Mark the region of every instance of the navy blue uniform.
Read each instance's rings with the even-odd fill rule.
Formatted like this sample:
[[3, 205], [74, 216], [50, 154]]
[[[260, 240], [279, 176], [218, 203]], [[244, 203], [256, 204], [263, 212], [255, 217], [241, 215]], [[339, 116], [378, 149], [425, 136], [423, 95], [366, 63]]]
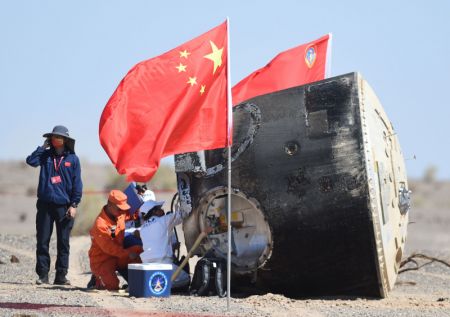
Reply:
[[48, 275], [50, 266], [49, 243], [53, 229], [53, 224], [56, 223], [57, 239], [57, 260], [55, 266], [57, 273], [66, 276], [69, 262], [69, 252], [70, 248], [69, 241], [70, 233], [73, 226], [74, 220], [65, 217], [68, 208], [73, 204], [77, 205], [81, 201], [82, 192], [81, 169], [78, 157], [73, 153], [66, 151], [60, 156], [56, 155], [53, 149], [46, 149], [43, 147], [38, 147], [26, 160], [27, 164], [34, 167], [41, 166], [39, 179], [36, 224], [36, 231], [37, 243], [36, 254], [37, 258], [36, 267], [36, 272], [40, 277]]

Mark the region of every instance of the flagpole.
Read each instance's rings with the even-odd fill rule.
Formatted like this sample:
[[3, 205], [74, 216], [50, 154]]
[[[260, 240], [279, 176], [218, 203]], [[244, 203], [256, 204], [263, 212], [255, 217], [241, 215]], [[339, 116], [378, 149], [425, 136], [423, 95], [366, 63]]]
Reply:
[[332, 53], [332, 33], [328, 33], [329, 35], [329, 37], [327, 47], [326, 59], [325, 78], [327, 78], [331, 77], [331, 71]]
[[230, 26], [229, 22], [229, 18], [227, 16], [227, 125], [228, 159], [228, 189], [227, 204], [228, 234], [227, 266], [227, 311], [231, 310], [230, 309], [231, 269], [231, 204], [231, 149], [232, 127], [232, 96], [231, 91], [230, 52], [230, 32], [229, 30]]

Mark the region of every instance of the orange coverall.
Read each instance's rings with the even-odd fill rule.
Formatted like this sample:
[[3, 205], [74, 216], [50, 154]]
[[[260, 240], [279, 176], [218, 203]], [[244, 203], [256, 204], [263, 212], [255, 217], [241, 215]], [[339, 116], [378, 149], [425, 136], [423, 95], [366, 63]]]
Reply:
[[[123, 213], [114, 221], [105, 213], [105, 206], [99, 215], [90, 231], [90, 234], [92, 243], [89, 251], [89, 255], [91, 270], [96, 278], [96, 289], [118, 290], [119, 286], [119, 280], [115, 272], [119, 269], [126, 269], [129, 263], [140, 263], [140, 257], [132, 261], [129, 257], [129, 253], [134, 253], [139, 254], [143, 251], [141, 246], [133, 246], [127, 249], [123, 249], [123, 244], [125, 225], [125, 221], [132, 219], [127, 212]], [[115, 235], [113, 238], [112, 231], [113, 226], [116, 226], [115, 231]]]

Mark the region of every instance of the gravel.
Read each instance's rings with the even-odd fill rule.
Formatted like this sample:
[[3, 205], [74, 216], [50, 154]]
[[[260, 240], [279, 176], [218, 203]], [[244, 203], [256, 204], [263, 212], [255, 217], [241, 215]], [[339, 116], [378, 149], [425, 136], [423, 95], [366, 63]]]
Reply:
[[[417, 271], [410, 271], [399, 275], [396, 287], [387, 299], [374, 299], [350, 297], [331, 297], [292, 299], [278, 294], [250, 295], [239, 298], [231, 298], [230, 308], [228, 312], [226, 298], [210, 297], [198, 297], [179, 295], [173, 295], [169, 298], [139, 298], [129, 297], [122, 293], [101, 291], [88, 292], [83, 288], [89, 279], [87, 252], [90, 242], [88, 237], [72, 237], [71, 267], [70, 272], [73, 286], [61, 287], [50, 285], [38, 286], [34, 284], [36, 277], [34, 270], [34, 235], [10, 235], [0, 234], [0, 312], [1, 316], [83, 316], [87, 315], [106, 316], [128, 315], [137, 316], [252, 316], [366, 316], [370, 317], [381, 316], [450, 316], [450, 269], [439, 263], [433, 263]], [[424, 253], [449, 260], [450, 253], [433, 251], [421, 250]], [[10, 259], [13, 254], [19, 259], [19, 263], [11, 263]], [[51, 255], [55, 255], [55, 239], [51, 243]]]
[[[7, 316], [81, 316], [84, 308], [89, 307], [99, 307], [89, 294], [80, 290], [76, 287], [60, 287], [52, 285], [36, 285], [35, 281], [37, 277], [34, 271], [35, 262], [34, 257], [34, 240], [32, 236], [24, 236], [0, 235], [0, 260], [3, 262], [0, 265], [0, 316]], [[13, 254], [19, 259], [19, 263], [11, 263], [10, 259]], [[55, 245], [54, 241], [51, 242], [52, 250], [51, 254], [54, 254]], [[53, 272], [49, 276], [51, 282], [54, 276]], [[6, 251], [4, 245], [9, 246]]]
[[[0, 257], [0, 316], [197, 316], [343, 316], [365, 316], [369, 317], [388, 316], [446, 316], [450, 317], [450, 268], [438, 263], [427, 265], [417, 271], [410, 271], [399, 275], [395, 288], [387, 299], [380, 299], [349, 297], [329, 297], [294, 299], [277, 294], [266, 294], [241, 296], [231, 299], [230, 310], [228, 312], [226, 298], [173, 295], [169, 298], [133, 298], [121, 293], [104, 291], [96, 292], [87, 292], [84, 288], [90, 277], [87, 253], [90, 243], [89, 237], [72, 237], [71, 242], [71, 266], [68, 274], [73, 286], [61, 287], [50, 285], [37, 286], [33, 283], [37, 277], [34, 272], [35, 261], [34, 208], [34, 197], [22, 198], [5, 196], [15, 209], [13, 210], [3, 203], [2, 210], [27, 212], [26, 222], [21, 222], [4, 211], [0, 216]], [[422, 253], [450, 261], [450, 233], [448, 229], [450, 222], [450, 183], [434, 184], [426, 184], [416, 183], [414, 190], [416, 208], [411, 211], [405, 257], [415, 252]], [[50, 252], [54, 262], [56, 243], [52, 238]], [[12, 254], [19, 258], [19, 263], [11, 263]], [[16, 201], [22, 202], [27, 208], [20, 207]], [[53, 268], [50, 274], [50, 282], [54, 277]]]

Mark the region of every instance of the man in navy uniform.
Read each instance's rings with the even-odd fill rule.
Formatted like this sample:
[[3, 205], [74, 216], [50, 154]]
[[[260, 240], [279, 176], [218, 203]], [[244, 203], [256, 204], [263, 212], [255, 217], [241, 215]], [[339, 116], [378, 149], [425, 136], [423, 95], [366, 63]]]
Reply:
[[43, 145], [38, 147], [26, 160], [27, 164], [33, 167], [41, 166], [37, 196], [36, 235], [37, 240], [36, 255], [36, 272], [38, 276], [36, 284], [48, 284], [48, 276], [50, 265], [49, 245], [54, 223], [56, 224], [57, 244], [57, 259], [55, 265], [56, 272], [54, 284], [61, 285], [71, 285], [66, 277], [69, 263], [69, 239], [71, 230], [73, 226], [77, 207], [82, 197], [82, 186], [80, 162], [74, 151], [75, 140], [69, 136], [69, 130], [63, 126], [55, 126], [52, 132], [43, 135], [46, 139]]

